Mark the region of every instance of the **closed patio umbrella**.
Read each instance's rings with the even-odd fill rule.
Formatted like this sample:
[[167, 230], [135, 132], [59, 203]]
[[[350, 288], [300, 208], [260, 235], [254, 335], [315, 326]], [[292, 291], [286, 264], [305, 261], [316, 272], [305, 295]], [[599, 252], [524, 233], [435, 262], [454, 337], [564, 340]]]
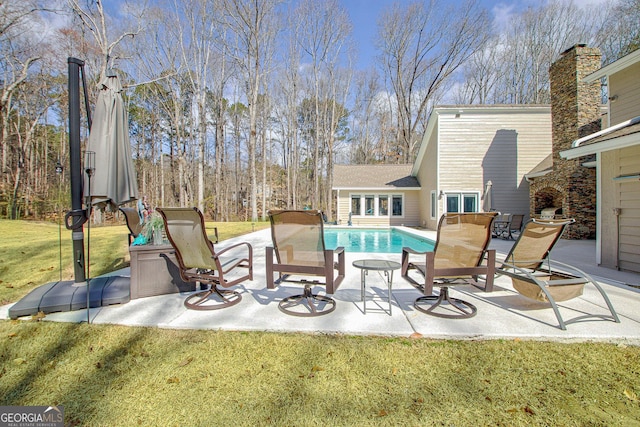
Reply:
[[490, 212], [492, 208], [492, 202], [491, 198], [492, 194], [492, 181], [488, 180], [485, 186], [483, 197], [483, 211], [486, 212]]
[[87, 153], [95, 153], [95, 164], [90, 166], [85, 158], [85, 169], [91, 166], [95, 167], [89, 184], [85, 175], [84, 193], [86, 197], [90, 197], [92, 206], [111, 212], [115, 212], [119, 206], [139, 198], [136, 175], [132, 160], [129, 137], [128, 118], [121, 93], [122, 87], [117, 75], [111, 73], [100, 82], [100, 92], [98, 96], [87, 147]]

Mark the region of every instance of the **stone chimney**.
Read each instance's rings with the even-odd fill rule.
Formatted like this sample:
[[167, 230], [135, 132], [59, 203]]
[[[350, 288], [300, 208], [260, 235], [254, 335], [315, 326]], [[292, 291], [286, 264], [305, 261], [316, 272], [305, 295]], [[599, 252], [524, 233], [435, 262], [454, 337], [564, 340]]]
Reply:
[[595, 169], [583, 166], [584, 161], [594, 160], [584, 158], [568, 160], [560, 158], [559, 153], [570, 148], [573, 141], [600, 130], [600, 120], [601, 90], [599, 81], [592, 83], [585, 83], [583, 78], [601, 68], [601, 55], [599, 49], [587, 47], [583, 45], [576, 45], [563, 52], [558, 60], [552, 64], [549, 71], [550, 81], [552, 125], [552, 152], [553, 166], [551, 172], [534, 180], [531, 184], [530, 190], [533, 216], [539, 215], [543, 209], [558, 208], [556, 214], [575, 219], [576, 223], [567, 229], [563, 237], [569, 239], [591, 239], [596, 237], [596, 182]]
[[554, 167], [573, 167], [559, 157], [559, 153], [570, 148], [573, 141], [600, 130], [600, 117], [601, 91], [600, 82], [586, 83], [582, 81], [585, 77], [601, 68], [601, 55], [598, 48], [591, 48], [584, 45], [577, 45], [562, 53], [561, 58], [552, 64], [549, 71], [552, 121], [552, 146]]

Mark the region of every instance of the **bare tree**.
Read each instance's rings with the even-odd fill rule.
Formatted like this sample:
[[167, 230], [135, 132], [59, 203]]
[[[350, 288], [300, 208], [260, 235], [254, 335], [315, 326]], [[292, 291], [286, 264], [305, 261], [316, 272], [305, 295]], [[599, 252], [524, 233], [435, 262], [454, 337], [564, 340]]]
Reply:
[[258, 221], [257, 202], [257, 183], [256, 160], [257, 132], [258, 100], [262, 82], [265, 81], [266, 66], [268, 59], [273, 53], [275, 39], [279, 28], [276, 13], [276, 6], [280, 0], [224, 0], [223, 4], [227, 13], [227, 22], [236, 39], [236, 43], [233, 47], [231, 53], [243, 75], [243, 79], [239, 82], [244, 88], [246, 93], [249, 119], [249, 142], [248, 146], [251, 198], [251, 221]]
[[[634, 33], [629, 29], [635, 26], [637, 35], [640, 24], [636, 20], [632, 25], [623, 24], [626, 20], [619, 6], [615, 7], [610, 3], [587, 5], [561, 1], [552, 1], [511, 16], [504, 24], [504, 27], [487, 42], [482, 50], [478, 52], [465, 64], [462, 82], [454, 93], [454, 98], [457, 103], [494, 103], [517, 104], [546, 103], [550, 102], [548, 69], [564, 50], [578, 43], [586, 43], [604, 47], [604, 57], [615, 57], [628, 38], [621, 33]], [[624, 25], [627, 30], [619, 31], [618, 25]], [[638, 0], [624, 0], [628, 2]]]
[[640, 48], [640, 0], [621, 0], [615, 3], [604, 3], [596, 13], [602, 23], [595, 38], [595, 44], [601, 48], [604, 63], [608, 64], [631, 52]]
[[[323, 151], [326, 144], [332, 145], [327, 150], [333, 151], [332, 129], [323, 128], [321, 107], [326, 101], [331, 99], [335, 100], [335, 93], [330, 91], [336, 87], [329, 83], [325, 84], [325, 92], [322, 91], [322, 82], [338, 76], [337, 71], [339, 60], [344, 59], [344, 53], [352, 28], [351, 22], [345, 9], [334, 0], [319, 2], [312, 0], [303, 0], [298, 6], [294, 13], [297, 24], [294, 30], [295, 35], [305, 55], [303, 59], [311, 62], [312, 82], [312, 97], [315, 109], [314, 114], [313, 150], [312, 154], [313, 164], [314, 190], [312, 194], [312, 205], [317, 208], [321, 207], [321, 195], [320, 186], [323, 175], [322, 171]], [[329, 163], [329, 176], [333, 164]]]
[[[10, 199], [12, 217], [16, 217], [15, 202], [20, 185], [21, 169], [24, 165], [24, 148], [25, 140], [30, 140], [34, 130], [33, 122], [26, 128], [11, 122], [11, 118], [16, 111], [16, 97], [24, 101], [29, 98], [29, 91], [24, 92], [24, 86], [34, 65], [46, 55], [46, 49], [44, 45], [38, 43], [42, 35], [37, 33], [32, 29], [42, 26], [41, 13], [54, 11], [44, 5], [55, 6], [55, 3], [47, 3], [36, 0], [26, 0], [22, 2], [0, 2], [0, 141], [1, 157], [0, 164], [2, 175], [0, 183], [0, 193], [5, 193], [9, 185], [13, 186]], [[14, 154], [18, 157], [12, 168], [10, 164], [10, 148], [14, 148]], [[48, 108], [48, 103], [40, 102], [40, 106], [44, 106], [36, 116]]]
[[85, 2], [86, 6], [82, 5], [79, 0], [67, 0], [72, 10], [79, 18], [83, 24], [92, 34], [96, 43], [99, 48], [101, 57], [100, 66], [100, 81], [106, 76], [107, 69], [114, 66], [122, 57], [119, 50], [121, 42], [127, 38], [132, 38], [139, 34], [141, 30], [140, 19], [146, 12], [144, 5], [129, 8], [129, 16], [136, 16], [139, 21], [130, 28], [123, 29], [118, 35], [112, 35], [111, 31], [115, 30], [116, 25], [111, 21], [104, 10], [103, 0], [95, 0], [91, 2]]
[[205, 157], [207, 142], [207, 95], [210, 79], [210, 70], [215, 61], [214, 46], [219, 39], [221, 31], [221, 22], [215, 18], [220, 14], [216, 7], [217, 2], [206, 0], [174, 0], [174, 5], [177, 21], [179, 16], [185, 20], [185, 25], [178, 25], [179, 40], [182, 56], [182, 62], [188, 70], [186, 74], [194, 95], [197, 108], [196, 118], [197, 130], [197, 203], [199, 210], [204, 211], [205, 183]]
[[404, 6], [397, 3], [382, 14], [378, 21], [378, 45], [381, 51], [380, 59], [382, 67], [391, 85], [391, 90], [395, 98], [398, 132], [397, 137], [403, 152], [399, 154], [405, 163], [410, 162], [420, 136], [418, 126], [427, 114], [434, 96], [451, 75], [474, 53], [480, 48], [487, 37], [485, 30], [490, 25], [486, 13], [480, 9], [476, 1], [469, 1], [462, 5], [445, 7], [446, 2], [437, 0], [416, 1]]

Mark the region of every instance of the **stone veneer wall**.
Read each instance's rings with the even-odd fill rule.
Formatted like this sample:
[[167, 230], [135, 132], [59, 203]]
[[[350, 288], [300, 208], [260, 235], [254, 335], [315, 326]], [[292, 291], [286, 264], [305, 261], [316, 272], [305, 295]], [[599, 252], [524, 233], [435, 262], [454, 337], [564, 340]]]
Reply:
[[[552, 117], [552, 144], [553, 172], [535, 179], [530, 186], [531, 213], [532, 218], [544, 208], [561, 207], [563, 216], [574, 218], [577, 222], [567, 229], [563, 237], [569, 239], [589, 239], [596, 237], [596, 183], [595, 168], [587, 168], [580, 165], [586, 158], [567, 160], [560, 158], [559, 153], [570, 148], [573, 141], [587, 135], [600, 130], [600, 108], [601, 90], [599, 81], [587, 84], [582, 81], [585, 76], [601, 68], [601, 55], [599, 49], [576, 45], [563, 53], [561, 57], [550, 68], [551, 113]], [[549, 198], [535, 196], [539, 193], [556, 193], [561, 193], [562, 206], [537, 206], [535, 202]]]

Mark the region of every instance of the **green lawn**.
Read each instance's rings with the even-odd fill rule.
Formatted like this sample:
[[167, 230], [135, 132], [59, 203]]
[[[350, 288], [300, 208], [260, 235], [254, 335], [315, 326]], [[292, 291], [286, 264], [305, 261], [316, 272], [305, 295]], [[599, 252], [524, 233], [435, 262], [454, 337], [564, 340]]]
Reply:
[[[376, 425], [505, 426], [640, 426], [640, 347], [601, 343], [566, 343], [511, 340], [464, 341], [330, 335], [169, 330], [150, 328], [44, 322], [37, 316], [30, 321], [0, 321], [0, 405], [64, 405], [67, 426], [181, 426], [248, 425], [323, 426], [332, 425], [365, 426]], [[57, 224], [0, 221], [3, 243], [0, 248], [2, 301], [15, 301], [35, 285], [59, 279]], [[96, 275], [128, 264], [125, 226], [92, 228], [91, 271]], [[217, 224], [222, 240], [253, 229], [250, 225]], [[70, 258], [70, 233], [64, 229], [63, 259]], [[64, 279], [72, 278], [71, 264], [65, 263]]]
[[[55, 223], [43, 222], [0, 220], [0, 235], [2, 239], [0, 252], [0, 305], [15, 302], [36, 286], [54, 281], [74, 279], [71, 232]], [[85, 260], [89, 265], [89, 276], [94, 277], [129, 266], [128, 241], [128, 231], [125, 225], [97, 226], [85, 228], [85, 245], [90, 246]], [[218, 227], [220, 241], [270, 226], [262, 221], [258, 223], [242, 222], [219, 223], [207, 222], [206, 227], [213, 238], [213, 228]], [[62, 257], [62, 270], [60, 266], [60, 253]]]

